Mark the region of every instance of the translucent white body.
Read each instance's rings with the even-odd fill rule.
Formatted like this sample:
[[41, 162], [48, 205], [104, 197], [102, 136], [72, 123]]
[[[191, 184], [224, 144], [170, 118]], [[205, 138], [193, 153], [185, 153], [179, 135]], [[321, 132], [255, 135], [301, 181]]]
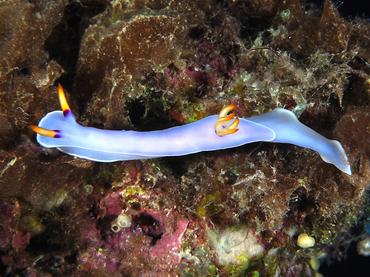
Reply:
[[294, 114], [287, 110], [278, 108], [271, 112], [258, 116], [251, 117], [246, 119], [241, 119], [236, 133], [221, 137], [216, 134], [214, 127], [217, 120], [217, 115], [209, 116], [192, 123], [163, 130], [143, 132], [137, 131], [119, 131], [98, 129], [79, 125], [71, 113], [65, 117], [61, 111], [56, 111], [49, 113], [40, 121], [39, 126], [50, 130], [60, 130], [60, 138], [53, 138], [37, 135], [37, 140], [43, 147], [56, 147], [63, 152], [78, 157], [96, 161], [105, 162], [153, 158], [169, 156], [178, 156], [205, 151], [210, 151], [235, 147], [249, 143], [261, 141], [267, 142], [288, 143], [311, 149], [318, 152], [325, 162], [331, 163], [347, 174], [351, 174], [351, 170], [345, 153], [341, 145], [338, 141], [327, 139], [298, 121]]

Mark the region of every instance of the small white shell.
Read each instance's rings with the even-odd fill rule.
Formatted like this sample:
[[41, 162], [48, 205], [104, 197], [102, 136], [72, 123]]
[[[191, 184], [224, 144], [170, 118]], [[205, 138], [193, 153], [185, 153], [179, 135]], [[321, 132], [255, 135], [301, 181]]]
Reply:
[[309, 248], [314, 246], [315, 244], [315, 239], [307, 234], [308, 233], [303, 233], [299, 235], [297, 239], [297, 245], [302, 248]]
[[117, 218], [116, 223], [117, 221], [117, 225], [121, 228], [127, 228], [131, 226], [132, 222], [131, 216], [126, 214], [120, 214]]

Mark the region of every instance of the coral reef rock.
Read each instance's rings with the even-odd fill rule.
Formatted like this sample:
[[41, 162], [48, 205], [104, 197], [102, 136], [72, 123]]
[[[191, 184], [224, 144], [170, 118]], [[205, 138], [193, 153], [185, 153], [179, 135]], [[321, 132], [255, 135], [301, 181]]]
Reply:
[[[369, 99], [370, 85], [370, 25], [368, 20], [355, 17], [343, 18], [331, 1], [269, 0], [170, 0], [54, 0], [0, 1], [0, 276], [318, 276], [331, 270], [329, 261], [346, 258], [354, 248], [368, 260], [370, 153]], [[41, 148], [28, 126], [37, 123], [46, 113], [59, 109], [56, 90], [57, 83], [63, 84], [72, 110], [81, 124], [104, 128], [149, 131], [193, 122], [211, 114], [218, 114], [223, 105], [234, 104], [238, 115], [244, 117], [261, 114], [280, 106], [293, 111], [302, 122], [325, 136], [340, 141], [347, 153], [353, 174], [348, 176], [325, 162], [314, 152], [285, 144], [253, 143], [233, 149], [158, 159], [109, 163], [98, 163], [68, 156], [55, 149]]]

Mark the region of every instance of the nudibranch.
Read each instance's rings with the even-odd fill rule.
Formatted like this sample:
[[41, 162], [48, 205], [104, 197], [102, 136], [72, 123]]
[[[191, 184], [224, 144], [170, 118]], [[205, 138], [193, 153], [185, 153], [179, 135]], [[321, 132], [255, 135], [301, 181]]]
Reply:
[[205, 151], [211, 151], [236, 147], [249, 143], [260, 142], [288, 143], [313, 150], [319, 153], [324, 161], [332, 164], [345, 173], [351, 175], [351, 169], [345, 151], [338, 141], [328, 139], [301, 123], [292, 112], [285, 109], [279, 108], [264, 114], [247, 118], [238, 118], [233, 112], [235, 107], [231, 105], [223, 109], [219, 115], [211, 115], [192, 123], [157, 131], [144, 131], [106, 130], [83, 126], [78, 124], [67, 102], [62, 86], [58, 85], [59, 100], [62, 110], [50, 112], [43, 117], [37, 126], [31, 126], [32, 130], [37, 133], [37, 142], [47, 148], [55, 147], [64, 153], [81, 158], [102, 162], [108, 162], [155, 158], [170, 156], [180, 156]]

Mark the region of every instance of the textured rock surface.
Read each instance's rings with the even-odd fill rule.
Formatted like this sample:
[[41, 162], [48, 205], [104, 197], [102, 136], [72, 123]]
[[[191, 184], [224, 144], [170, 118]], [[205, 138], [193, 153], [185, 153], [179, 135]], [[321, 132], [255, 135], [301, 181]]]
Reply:
[[[369, 91], [370, 87], [369, 23], [360, 19], [351, 21], [342, 18], [329, 0], [320, 7], [310, 2], [261, 0], [231, 1], [145, 0], [17, 1], [0, 2], [0, 276], [42, 276], [136, 276], [153, 274], [171, 276], [315, 276], [323, 252], [330, 258], [345, 256], [352, 243], [367, 233], [360, 227], [366, 215], [366, 198], [370, 177]], [[326, 136], [341, 141], [351, 163], [353, 175], [347, 176], [323, 161], [315, 152], [288, 145], [258, 143], [227, 150], [180, 157], [103, 164], [72, 158], [53, 149], [42, 149], [26, 126], [36, 123], [47, 112], [59, 109], [55, 89], [57, 82], [64, 85], [73, 110], [82, 124], [115, 129], [154, 130], [191, 122], [219, 111], [224, 104], [234, 103], [240, 116], [260, 114], [282, 106], [296, 113], [304, 123]], [[301, 250], [296, 244], [298, 234], [306, 233], [315, 239], [315, 247]]]
[[[167, 127], [173, 124], [170, 119], [163, 115], [174, 104], [183, 105], [180, 100], [188, 101], [193, 95], [205, 94], [207, 85], [220, 91], [222, 83], [215, 84], [220, 74], [227, 74], [227, 67], [225, 59], [221, 53], [226, 54], [225, 46], [231, 45], [237, 38], [238, 24], [230, 17], [221, 16], [214, 19], [217, 26], [209, 31], [205, 25], [207, 13], [213, 14], [217, 11], [211, 11], [212, 2], [208, 3], [187, 1], [169, 1], [171, 2], [153, 5], [161, 8], [152, 8], [153, 2], [148, 2], [142, 5], [131, 3], [128, 7], [114, 6], [96, 19], [96, 23], [92, 25], [87, 29], [82, 41], [76, 77], [75, 87], [84, 103], [91, 98], [86, 107], [86, 118], [100, 125], [113, 128], [133, 127], [151, 129]], [[221, 45], [210, 41], [211, 39], [218, 40]], [[207, 35], [210, 39], [201, 39]], [[188, 40], [193, 36], [195, 40]], [[223, 23], [227, 28], [222, 28]]]
[[55, 107], [49, 92], [49, 88], [61, 74], [63, 70], [58, 64], [52, 61], [48, 62], [48, 55], [44, 48], [44, 43], [57, 23], [61, 20], [63, 13], [63, 8], [66, 1], [35, 1], [35, 3], [15, 0], [16, 1], [1, 1], [0, 6], [0, 107], [1, 112], [0, 117], [1, 122], [0, 133], [0, 143], [2, 147], [7, 147], [14, 143], [18, 136], [16, 132], [25, 131], [25, 127], [29, 124], [29, 120], [43, 114], [50, 108]]

